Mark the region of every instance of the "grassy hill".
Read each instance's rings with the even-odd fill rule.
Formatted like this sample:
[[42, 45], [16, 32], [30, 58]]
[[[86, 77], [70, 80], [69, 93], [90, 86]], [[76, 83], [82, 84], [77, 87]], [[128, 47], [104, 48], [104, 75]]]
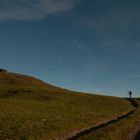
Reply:
[[2, 71], [0, 74], [0, 140], [52, 140], [56, 139], [61, 140], [67, 136], [85, 128], [95, 125], [105, 120], [111, 119], [132, 109], [132, 107], [129, 102], [124, 99], [112, 97], [95, 95], [96, 94], [85, 94], [71, 91], [56, 87], [48, 84], [42, 81], [32, 77], [19, 74], [11, 73]]
[[79, 138], [76, 140], [132, 140], [134, 137], [136, 132], [139, 130], [140, 126], [139, 127], [140, 123], [140, 104], [139, 102], [139, 107], [137, 108], [135, 112], [126, 118], [123, 119], [119, 121], [108, 125], [96, 130], [96, 131], [93, 132], [89, 134]]

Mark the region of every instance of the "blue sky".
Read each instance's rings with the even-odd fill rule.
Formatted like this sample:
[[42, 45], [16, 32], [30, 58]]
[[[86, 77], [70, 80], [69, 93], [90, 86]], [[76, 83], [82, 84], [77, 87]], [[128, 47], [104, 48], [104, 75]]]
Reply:
[[140, 2], [137, 0], [64, 0], [12, 0], [0, 0], [0, 67], [7, 69], [10, 71], [31, 75], [39, 78], [49, 83], [66, 88], [86, 92], [93, 92], [101, 94], [116, 96], [127, 96], [127, 91], [131, 89], [135, 96], [140, 96], [140, 27]]

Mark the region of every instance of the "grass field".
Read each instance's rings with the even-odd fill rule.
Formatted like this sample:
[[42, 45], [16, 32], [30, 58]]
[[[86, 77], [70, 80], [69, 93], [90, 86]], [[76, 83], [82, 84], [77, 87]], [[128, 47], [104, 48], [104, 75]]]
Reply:
[[140, 107], [138, 107], [136, 111], [131, 115], [127, 118], [125, 118], [117, 122], [104, 127], [97, 130], [92, 133], [89, 134], [78, 139], [79, 140], [132, 140], [133, 135], [134, 136], [133, 132], [135, 131], [134, 129], [139, 122], [140, 124]]
[[29, 77], [22, 75], [10, 73], [1, 72], [0, 75], [0, 140], [43, 140], [62, 139], [66, 136], [85, 128], [95, 125], [105, 120], [111, 119], [118, 115], [122, 114], [128, 111], [133, 108], [132, 107], [129, 102], [123, 99], [119, 98], [103, 96], [89, 94], [85, 94], [71, 91], [55, 87], [45, 83], [35, 78]]

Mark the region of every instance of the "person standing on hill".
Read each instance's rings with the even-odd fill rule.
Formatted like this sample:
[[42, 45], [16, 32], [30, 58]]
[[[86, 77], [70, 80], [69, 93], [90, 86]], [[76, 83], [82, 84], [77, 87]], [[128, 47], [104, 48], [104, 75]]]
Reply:
[[132, 96], [132, 92], [130, 91], [128, 93], [131, 100]]

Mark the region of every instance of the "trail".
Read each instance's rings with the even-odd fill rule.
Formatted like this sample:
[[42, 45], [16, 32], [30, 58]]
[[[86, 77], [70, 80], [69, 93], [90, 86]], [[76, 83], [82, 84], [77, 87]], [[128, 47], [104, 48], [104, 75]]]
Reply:
[[[64, 139], [67, 140], [75, 140], [81, 137], [91, 133], [98, 129], [99, 129], [112, 123], [114, 123], [128, 117], [130, 115], [135, 112], [135, 111], [138, 106], [138, 105], [137, 101], [136, 101], [132, 99], [126, 99], [129, 100], [132, 105], [132, 106], [136, 107], [130, 111], [126, 113], [111, 120], [108, 120], [101, 123], [95, 126], [89, 128], [83, 129], [83, 130], [76, 133], [67, 137], [67, 138]], [[140, 140], [140, 138], [138, 139], [134, 139], [136, 140]]]
[[134, 138], [134, 140], [140, 140], [140, 120], [139, 120], [135, 129], [135, 134], [136, 134]]

